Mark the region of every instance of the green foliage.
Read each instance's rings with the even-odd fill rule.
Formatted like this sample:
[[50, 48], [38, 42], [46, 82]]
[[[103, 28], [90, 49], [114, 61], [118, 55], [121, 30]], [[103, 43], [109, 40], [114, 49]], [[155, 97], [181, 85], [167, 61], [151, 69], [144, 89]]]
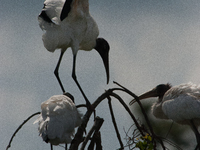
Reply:
[[153, 150], [154, 147], [152, 141], [152, 137], [150, 135], [146, 134], [145, 136], [141, 136], [138, 140], [137, 138], [138, 142], [137, 142], [135, 147], [140, 149], [141, 150]]

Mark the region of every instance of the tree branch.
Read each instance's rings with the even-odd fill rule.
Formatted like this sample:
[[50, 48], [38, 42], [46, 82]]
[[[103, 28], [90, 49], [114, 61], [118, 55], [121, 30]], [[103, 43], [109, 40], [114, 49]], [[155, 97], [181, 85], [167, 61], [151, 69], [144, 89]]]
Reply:
[[84, 150], [85, 147], [87, 143], [94, 131], [97, 131], [97, 133], [100, 129], [104, 121], [102, 118], [98, 117], [96, 117], [95, 120], [94, 124], [90, 131], [88, 133], [83, 142], [82, 146], [80, 150]]
[[112, 91], [112, 89], [108, 89], [110, 90], [106, 91], [99, 97], [97, 99], [91, 106], [92, 109], [93, 107], [93, 110], [90, 109], [88, 110], [87, 111], [83, 117], [81, 126], [78, 129], [77, 133], [76, 133], [74, 138], [72, 142], [71, 143], [69, 150], [78, 150], [79, 143], [80, 144], [83, 140], [83, 134], [87, 126], [87, 124], [91, 115], [100, 102], [104, 100], [105, 98], [109, 96]]
[[126, 104], [120, 96], [114, 93], [109, 94], [114, 97], [119, 100], [119, 101], [123, 106], [125, 109], [129, 114], [133, 120], [135, 124], [142, 136], [144, 136], [145, 135], [141, 127], [137, 121], [137, 120], [132, 113]]
[[17, 129], [12, 136], [6, 149], [7, 150], [11, 147], [11, 144], [13, 139], [16, 134], [22, 127], [25, 123], [33, 117], [40, 114], [40, 112], [36, 112], [38, 113], [35, 113], [30, 116], [25, 120], [24, 121]]
[[123, 149], [124, 147], [123, 143], [122, 142], [120, 134], [116, 123], [114, 115], [112, 106], [111, 102], [111, 98], [109, 96], [108, 98], [108, 102], [111, 116], [112, 120], [115, 130], [115, 131], [117, 135], [117, 137], [121, 147], [120, 149]]
[[125, 92], [134, 97], [135, 101], [136, 100], [140, 107], [146, 121], [152, 135], [152, 138], [154, 142], [154, 145], [156, 145], [155, 138], [159, 141], [161, 145], [164, 150], [166, 149], [161, 138], [158, 137], [154, 132], [149, 120], [145, 111], [138, 97], [139, 96], [137, 96], [129, 90], [118, 83], [114, 81], [115, 85], [116, 84], [122, 88], [123, 88]]

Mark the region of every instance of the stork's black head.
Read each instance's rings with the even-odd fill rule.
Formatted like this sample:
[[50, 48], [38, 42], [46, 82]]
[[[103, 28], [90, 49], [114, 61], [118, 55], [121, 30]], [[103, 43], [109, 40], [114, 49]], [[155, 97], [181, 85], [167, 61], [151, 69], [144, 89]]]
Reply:
[[159, 84], [161, 85], [157, 85], [154, 89], [156, 93], [156, 96], [160, 97], [159, 98], [163, 97], [166, 92], [171, 88], [171, 85], [169, 84]]
[[72, 95], [68, 92], [66, 92], [62, 95], [66, 95], [68, 97], [74, 102], [74, 98], [73, 95]]
[[105, 51], [109, 52], [110, 47], [108, 42], [103, 38], [97, 38], [96, 40], [96, 44], [95, 49], [98, 51]]
[[100, 55], [102, 59], [106, 70], [107, 78], [107, 85], [109, 81], [109, 53], [110, 47], [108, 43], [105, 39], [101, 38], [97, 38], [96, 41], [96, 46], [93, 48], [97, 50]]
[[[171, 85], [169, 84], [161, 84], [157, 86], [151, 90], [143, 94], [138, 97], [139, 99], [140, 100], [152, 97], [159, 97], [159, 99], [161, 102], [164, 95], [171, 87]], [[137, 101], [134, 99], [128, 104], [131, 105]]]

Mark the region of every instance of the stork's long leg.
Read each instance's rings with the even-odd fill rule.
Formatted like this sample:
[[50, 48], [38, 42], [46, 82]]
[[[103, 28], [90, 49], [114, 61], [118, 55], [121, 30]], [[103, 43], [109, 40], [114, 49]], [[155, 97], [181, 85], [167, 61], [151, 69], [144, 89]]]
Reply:
[[54, 73], [56, 77], [63, 92], [64, 94], [65, 92], [65, 90], [60, 79], [58, 71], [59, 69], [62, 58], [65, 51], [61, 51], [61, 53], [56, 67], [54, 71]]
[[200, 135], [197, 128], [192, 120], [190, 121], [193, 132], [194, 131], [196, 138], [197, 142], [197, 146], [196, 146], [195, 150], [200, 150]]
[[65, 144], [65, 150], [67, 150], [67, 144]]
[[76, 64], [76, 53], [73, 58], [73, 64], [72, 77], [77, 85], [83, 96], [86, 102], [87, 109], [88, 108], [89, 108], [91, 104], [90, 103], [83, 91], [77, 80], [75, 70], [76, 72], [75, 68]]
[[51, 143], [50, 146], [51, 150], [53, 150], [53, 145]]

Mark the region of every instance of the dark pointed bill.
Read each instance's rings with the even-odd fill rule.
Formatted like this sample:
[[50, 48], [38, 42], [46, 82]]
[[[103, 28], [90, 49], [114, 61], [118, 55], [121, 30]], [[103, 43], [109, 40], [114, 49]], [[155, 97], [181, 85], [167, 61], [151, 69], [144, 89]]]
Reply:
[[62, 21], [66, 18], [71, 10], [71, 4], [73, 0], [66, 0], [63, 7], [61, 12], [60, 19]]
[[101, 57], [103, 61], [106, 72], [107, 78], [107, 85], [109, 82], [109, 51], [110, 47], [108, 43], [105, 39], [101, 38], [99, 38], [96, 40], [96, 44], [95, 49], [97, 50]]
[[105, 53], [102, 55], [100, 54], [102, 58], [106, 72], [107, 80], [107, 85], [109, 82], [109, 55], [107, 51], [106, 53]]
[[[138, 99], [140, 100], [152, 97], [156, 97], [157, 95], [156, 90], [154, 89], [152, 90], [147, 92], [139, 96]], [[131, 101], [130, 101], [129, 105], [131, 105], [135, 103], [137, 101], [134, 99]]]

